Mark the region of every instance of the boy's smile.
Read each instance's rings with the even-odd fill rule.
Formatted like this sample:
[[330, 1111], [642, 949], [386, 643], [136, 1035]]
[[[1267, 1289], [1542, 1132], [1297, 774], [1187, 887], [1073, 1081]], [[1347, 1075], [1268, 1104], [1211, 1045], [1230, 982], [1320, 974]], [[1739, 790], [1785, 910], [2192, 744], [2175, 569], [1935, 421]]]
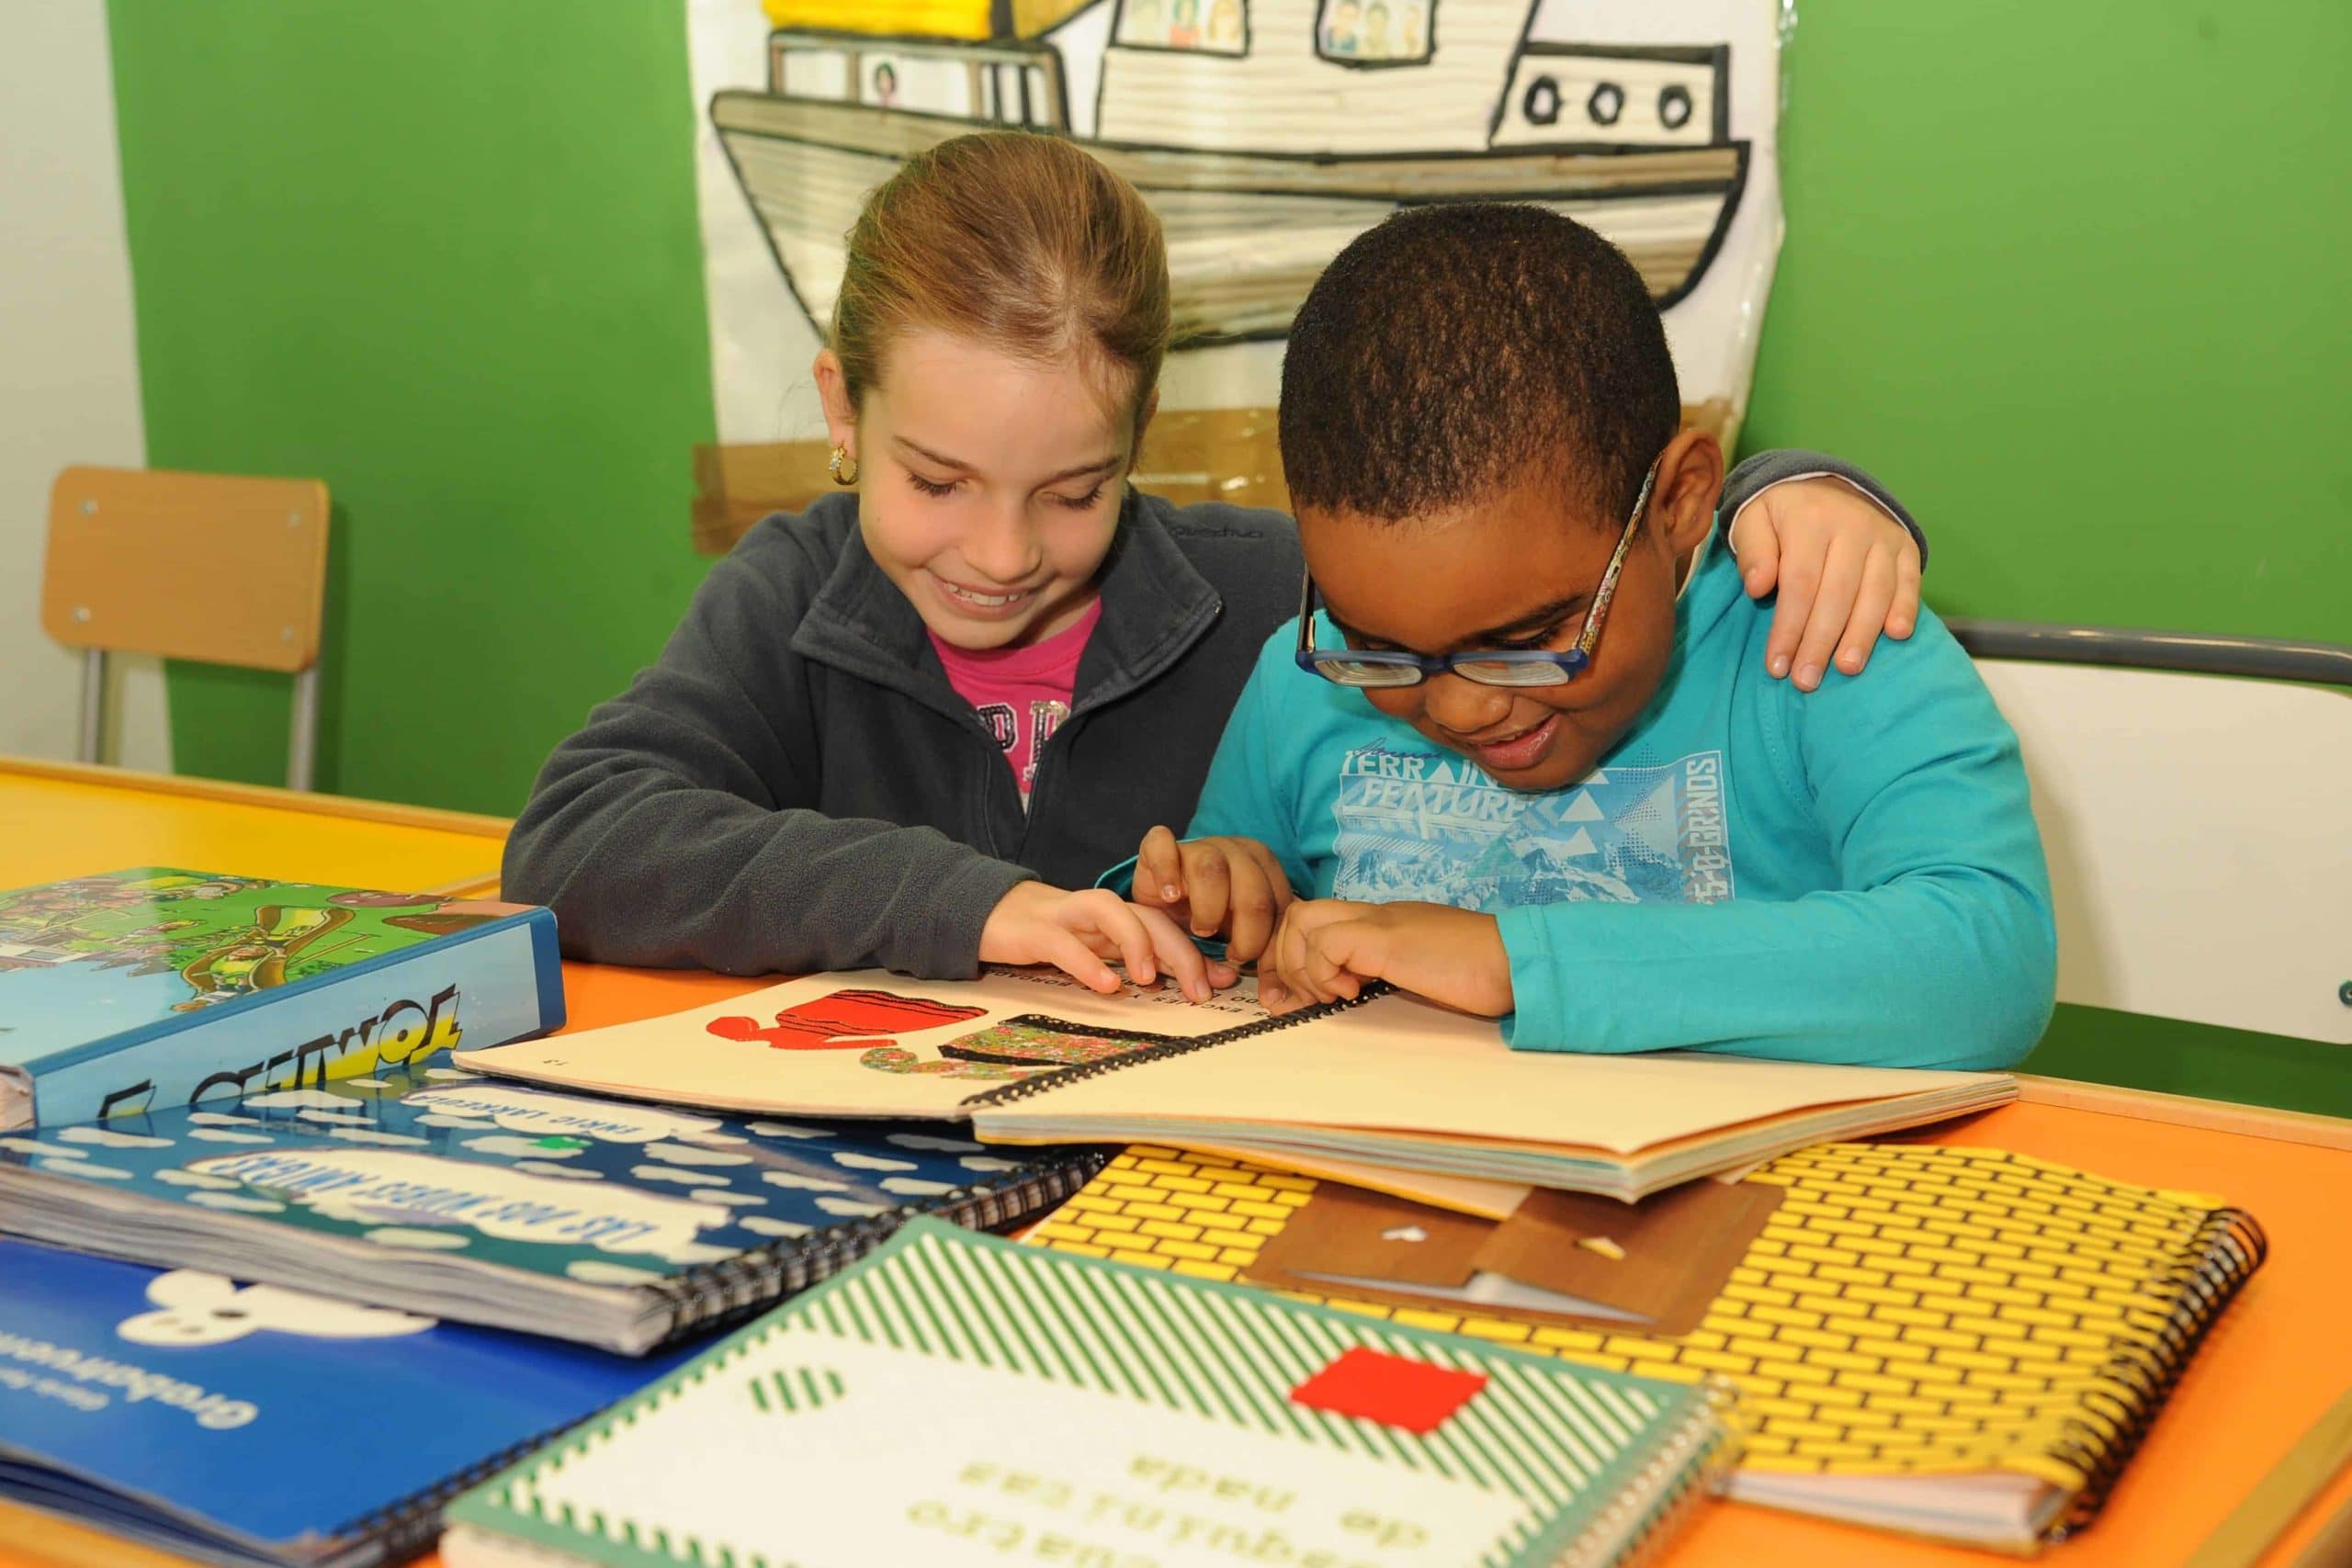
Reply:
[[[1466, 505], [1393, 523], [1314, 508], [1301, 511], [1300, 531], [1307, 565], [1332, 619], [1354, 648], [1403, 649], [1426, 655], [1508, 649], [1567, 649], [1579, 635], [1623, 523], [1578, 514], [1559, 479], [1544, 477]], [[1634, 536], [1588, 670], [1566, 684], [1510, 688], [1485, 685], [1452, 673], [1432, 675], [1417, 685], [1363, 690], [1364, 698], [1436, 743], [1465, 756], [1505, 786], [1532, 793], [1558, 788], [1588, 774], [1639, 716], [1663, 679], [1673, 649], [1676, 592], [1688, 558], [1707, 535], [1721, 461], [1710, 439], [1702, 457], [1683, 436], [1662, 457], [1656, 495]]]
[[1559, 715], [1554, 712], [1532, 727], [1500, 736], [1447, 738], [1448, 744], [1474, 758], [1487, 773], [1498, 776], [1524, 772], [1547, 756], [1559, 735]]

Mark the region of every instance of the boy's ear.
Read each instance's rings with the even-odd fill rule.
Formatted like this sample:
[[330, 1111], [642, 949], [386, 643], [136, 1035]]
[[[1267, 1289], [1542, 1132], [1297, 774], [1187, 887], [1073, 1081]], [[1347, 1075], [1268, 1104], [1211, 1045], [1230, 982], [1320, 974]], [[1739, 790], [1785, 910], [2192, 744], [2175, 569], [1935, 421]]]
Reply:
[[856, 411], [849, 396], [842, 363], [832, 349], [825, 348], [817, 355], [812, 369], [831, 444], [845, 447], [853, 457], [856, 457], [855, 433]]
[[1714, 519], [1725, 472], [1724, 457], [1717, 438], [1704, 430], [1691, 429], [1680, 433], [1661, 454], [1650, 504], [1650, 514], [1662, 539], [1678, 557], [1696, 547], [1704, 538]]

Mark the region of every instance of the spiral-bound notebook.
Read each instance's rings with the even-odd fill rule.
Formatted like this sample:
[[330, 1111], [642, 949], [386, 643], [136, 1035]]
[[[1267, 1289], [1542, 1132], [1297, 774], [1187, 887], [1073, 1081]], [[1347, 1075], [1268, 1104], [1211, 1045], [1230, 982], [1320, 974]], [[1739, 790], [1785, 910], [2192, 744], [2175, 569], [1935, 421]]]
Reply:
[[232, 1111], [184, 1109], [0, 1138], [0, 1230], [156, 1265], [203, 1268], [444, 1317], [560, 1336], [636, 1354], [705, 1324], [766, 1305], [853, 1261], [913, 1213], [985, 1227], [1018, 1223], [1060, 1202], [1101, 1166], [1101, 1153], [1053, 1149], [991, 1151], [931, 1123], [747, 1121], [528, 1089], [434, 1066], [249, 1097]]
[[[1594, 1277], [1645, 1264], [1634, 1210], [1612, 1234], [1626, 1245], [1583, 1253], [1585, 1294], [1604, 1298], [1584, 1312], [1554, 1295], [1541, 1311], [1443, 1299], [1428, 1287], [1443, 1275], [1400, 1255], [1449, 1247], [1464, 1216], [1211, 1155], [1131, 1147], [1031, 1238], [1048, 1247], [1269, 1288], [1300, 1289], [1356, 1312], [1675, 1382], [1721, 1376], [1740, 1391], [1734, 1419], [1746, 1442], [1731, 1496], [1892, 1529], [2023, 1552], [2089, 1524], [2211, 1324], [2261, 1262], [2266, 1244], [2254, 1219], [2211, 1198], [2129, 1186], [2005, 1151], [1914, 1145], [1826, 1145], [1777, 1159], [1739, 1185], [1777, 1189], [1779, 1198], [1693, 1329], [1670, 1337], [1623, 1321], [1640, 1289], [1615, 1296]], [[1388, 1278], [1363, 1297], [1314, 1279], [1377, 1273]]]
[[458, 1055], [460, 1064], [487, 1073], [594, 1092], [761, 1114], [922, 1117], [968, 1122], [988, 1143], [1191, 1142], [1282, 1156], [1299, 1155], [1631, 1198], [1821, 1141], [1922, 1124], [2006, 1102], [2017, 1092], [2009, 1075], [1838, 1066], [1682, 1054], [1599, 1055], [1510, 1050], [1494, 1023], [1390, 991], [1272, 1019], [1257, 1003], [1253, 980], [1197, 1006], [1166, 987], [1101, 997], [1057, 972], [996, 969], [971, 982], [914, 982], [875, 971], [812, 976], [675, 1015]]
[[653, 1387], [452, 1505], [443, 1551], [450, 1568], [664, 1562], [861, 1568], [876, 1563], [1154, 1562], [1164, 1566], [1326, 1562], [1375, 1568], [1619, 1564], [1668, 1534], [1714, 1478], [1727, 1444], [1713, 1391], [1585, 1369], [1184, 1278], [1071, 1258], [917, 1220], [864, 1263], [773, 1313]]
[[686, 1352], [639, 1360], [522, 1336], [439, 1324], [426, 1316], [355, 1305], [209, 1274], [154, 1269], [0, 1238], [0, 1497], [184, 1557], [235, 1568], [357, 1568], [405, 1560], [432, 1542], [444, 1502], [544, 1439], [674, 1369]]

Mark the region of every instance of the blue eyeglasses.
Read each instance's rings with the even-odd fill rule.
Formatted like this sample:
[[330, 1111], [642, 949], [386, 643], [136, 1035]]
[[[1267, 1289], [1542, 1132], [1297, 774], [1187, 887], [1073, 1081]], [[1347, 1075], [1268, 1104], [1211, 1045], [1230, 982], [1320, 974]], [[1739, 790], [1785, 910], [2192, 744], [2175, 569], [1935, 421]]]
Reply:
[[1356, 688], [1396, 688], [1419, 684], [1430, 676], [1449, 672], [1479, 684], [1505, 687], [1555, 686], [1568, 683], [1589, 669], [1632, 540], [1650, 498], [1657, 472], [1655, 463], [1645, 475], [1629, 518], [1600, 581], [1576, 642], [1567, 650], [1503, 649], [1430, 656], [1401, 650], [1318, 650], [1314, 647], [1316, 593], [1311, 575], [1303, 580], [1298, 645], [1294, 660], [1302, 670], [1335, 683]]

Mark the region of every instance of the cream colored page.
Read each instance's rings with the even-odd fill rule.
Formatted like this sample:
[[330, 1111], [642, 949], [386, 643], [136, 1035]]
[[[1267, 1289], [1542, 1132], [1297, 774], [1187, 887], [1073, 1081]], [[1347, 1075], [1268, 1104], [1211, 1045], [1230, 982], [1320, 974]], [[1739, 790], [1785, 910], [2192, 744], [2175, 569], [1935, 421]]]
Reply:
[[1290, 1123], [1455, 1134], [1632, 1154], [1670, 1141], [1811, 1106], [1894, 1098], [1999, 1078], [1999, 1075], [1789, 1064], [1692, 1053], [1619, 1055], [1512, 1052], [1492, 1021], [1468, 1018], [1407, 997], [1394, 995], [1334, 1016], [1125, 1071], [1105, 1073], [983, 1113], [981, 1130], [1042, 1118], [1148, 1131], [1151, 1120]]
[[1223, 1156], [1264, 1168], [1346, 1184], [1476, 1217], [1499, 1221], [1512, 1214], [1532, 1190], [1530, 1185], [1399, 1168], [1296, 1150], [1274, 1151], [1234, 1148], [1190, 1137], [1172, 1141], [1193, 1152]]
[[458, 1064], [476, 1071], [609, 1094], [758, 1114], [961, 1118], [961, 1100], [1035, 1074], [1033, 1070], [953, 1063], [938, 1048], [1019, 1015], [1044, 1015], [1088, 1027], [1188, 1038], [1263, 1020], [1250, 987], [1195, 1007], [1172, 990], [1133, 987], [1106, 998], [1052, 971], [993, 971], [972, 982], [922, 982], [876, 970], [822, 975], [788, 982], [686, 1012], [457, 1055]]

